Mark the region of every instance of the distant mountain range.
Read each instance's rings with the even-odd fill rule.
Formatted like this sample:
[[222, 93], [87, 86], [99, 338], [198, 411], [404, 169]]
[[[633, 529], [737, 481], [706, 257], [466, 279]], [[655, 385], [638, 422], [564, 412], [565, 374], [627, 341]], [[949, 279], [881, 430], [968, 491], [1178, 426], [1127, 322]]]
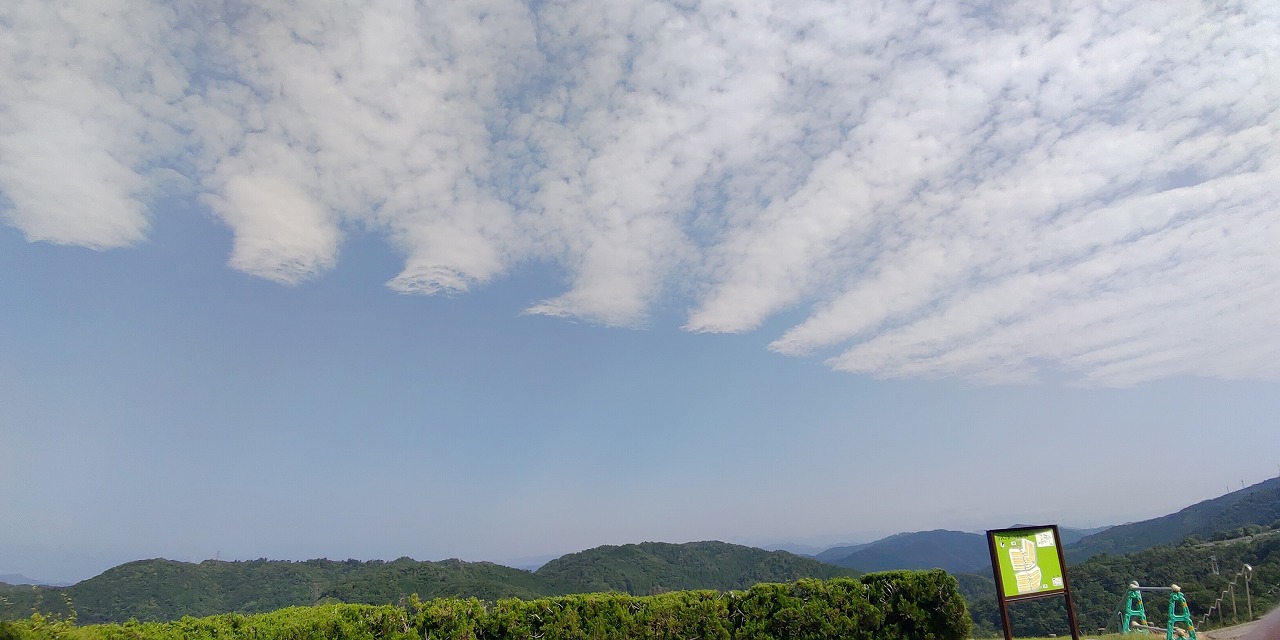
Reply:
[[[532, 598], [571, 593], [616, 591], [639, 595], [685, 589], [739, 590], [760, 582], [786, 582], [805, 577], [828, 578], [881, 570], [941, 568], [957, 574], [966, 597], [980, 598], [986, 616], [993, 586], [985, 536], [976, 533], [938, 530], [897, 534], [869, 543], [831, 547], [810, 557], [719, 542], [675, 544], [653, 542], [600, 547], [555, 558], [532, 572], [486, 562], [421, 562], [406, 558], [388, 562], [314, 560], [303, 562], [268, 561], [184, 563], [160, 559], [127, 563], [69, 587], [10, 586], [37, 582], [17, 574], [1, 576], [0, 619], [26, 618], [35, 610], [65, 615], [69, 601], [83, 623], [137, 620], [164, 620], [234, 611], [248, 613], [326, 602], [400, 603], [413, 593], [423, 598], [462, 596], [493, 600], [506, 597]], [[1101, 552], [1114, 555], [1155, 548], [1205, 555], [1198, 541], [1233, 538], [1280, 528], [1280, 479], [1272, 479], [1156, 519], [1101, 529], [1059, 529], [1072, 567]], [[1157, 572], [1139, 575], [1137, 566], [1125, 569], [1125, 576], [1164, 580]], [[1086, 576], [1097, 561], [1080, 566]]]
[[[939, 529], [931, 531], [900, 533], [873, 542], [856, 545], [833, 547], [817, 554], [815, 558], [821, 561], [865, 572], [895, 569], [918, 569], [941, 568], [951, 573], [990, 572], [991, 568], [988, 548], [984, 534]], [[1065, 546], [1106, 529], [1107, 528], [1077, 529], [1063, 527], [1058, 530]]]
[[[1218, 534], [1226, 535], [1250, 526], [1280, 526], [1280, 478], [1273, 478], [1243, 489], [1192, 505], [1172, 514], [1148, 520], [1111, 527], [1088, 529], [1059, 528], [1068, 563], [1078, 563], [1100, 553], [1124, 554], [1182, 541], [1191, 536], [1205, 541]], [[814, 555], [817, 560], [865, 572], [894, 569], [942, 568], [953, 573], [991, 573], [989, 555], [983, 534], [941, 530], [897, 534], [866, 544], [833, 547]]]
[[833, 564], [865, 572], [895, 569], [917, 569], [940, 568], [952, 573], [972, 572], [991, 567], [985, 535], [941, 529], [930, 531], [901, 534], [856, 547], [844, 557], [827, 561]]
[[1090, 535], [1093, 535], [1111, 528], [1111, 526], [1103, 526], [1099, 527], [1081, 529], [1065, 527], [1060, 527], [1059, 532], [1064, 546], [1069, 546]]
[[207, 561], [197, 564], [158, 559], [127, 563], [64, 589], [0, 586], [0, 619], [25, 618], [35, 609], [65, 616], [69, 599], [82, 623], [164, 620], [229, 612], [251, 613], [326, 602], [401, 603], [414, 593], [425, 599], [440, 597], [478, 597], [489, 601], [507, 597], [531, 598], [571, 593], [617, 591], [638, 595], [685, 589], [740, 590], [761, 582], [789, 582], [801, 578], [826, 578], [857, 575], [853, 571], [781, 551], [775, 552], [719, 542], [676, 544], [652, 542], [619, 546], [606, 546], [562, 556], [530, 572], [486, 562], [421, 562], [406, 558], [388, 562], [314, 560], [297, 562], [259, 560], [244, 562]]
[[1227, 532], [1249, 526], [1269, 526], [1280, 522], [1280, 478], [1273, 478], [1252, 486], [1192, 505], [1172, 514], [1143, 521], [1116, 526], [1083, 538], [1066, 550], [1068, 562], [1079, 562], [1099, 553], [1120, 554], [1138, 551], [1160, 545], [1180, 542], [1189, 536], [1196, 536], [1206, 541], [1218, 532]]
[[798, 555], [812, 557], [829, 548], [829, 546], [819, 546], [797, 543], [785, 543], [778, 543], [758, 545], [752, 545], [768, 551], [786, 551]]
[[[1156, 585], [1180, 584], [1188, 598], [1203, 610], [1220, 595], [1224, 578], [1213, 567], [1219, 562], [1228, 576], [1246, 563], [1253, 566], [1257, 576], [1280, 576], [1280, 479], [1271, 479], [1161, 517], [1098, 530], [1059, 528], [1076, 592], [1077, 615], [1084, 630], [1111, 626], [1129, 580]], [[864, 571], [885, 568], [913, 568], [931, 564], [948, 567], [956, 576], [975, 623], [975, 636], [1000, 636], [998, 609], [994, 600], [995, 587], [985, 545], [985, 535], [934, 531], [899, 534], [869, 544], [830, 549], [818, 555]], [[1063, 635], [1061, 604], [1044, 601], [1013, 608], [1015, 628], [1029, 636]], [[1260, 612], [1276, 605], [1277, 593], [1272, 589], [1254, 595], [1252, 605]], [[963, 567], [975, 559], [979, 546], [981, 550], [981, 569], [965, 571]]]
[[66, 586], [66, 583], [57, 583], [31, 578], [21, 574], [0, 574], [0, 583], [14, 586], [21, 585], [50, 586]]

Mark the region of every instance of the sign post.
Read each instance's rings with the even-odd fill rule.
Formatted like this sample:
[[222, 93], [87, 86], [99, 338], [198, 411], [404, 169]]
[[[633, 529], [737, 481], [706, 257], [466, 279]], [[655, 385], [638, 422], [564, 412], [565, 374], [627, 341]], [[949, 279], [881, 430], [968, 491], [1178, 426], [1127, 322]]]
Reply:
[[997, 590], [997, 596], [1006, 640], [1013, 640], [1008, 611], [1008, 603], [1058, 596], [1065, 597], [1069, 623], [1073, 640], [1079, 640], [1066, 566], [1057, 525], [988, 530], [987, 536]]

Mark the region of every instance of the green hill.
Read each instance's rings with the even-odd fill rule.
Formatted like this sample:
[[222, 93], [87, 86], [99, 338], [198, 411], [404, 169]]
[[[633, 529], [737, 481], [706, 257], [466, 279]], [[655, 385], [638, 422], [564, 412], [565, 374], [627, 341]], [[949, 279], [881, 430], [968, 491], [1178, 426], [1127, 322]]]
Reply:
[[95, 577], [65, 588], [0, 585], [0, 620], [26, 618], [35, 610], [65, 617], [73, 606], [80, 623], [175, 620], [185, 616], [207, 616], [225, 612], [256, 613], [323, 602], [399, 604], [414, 593], [425, 599], [444, 597], [476, 597], [487, 600], [514, 597], [525, 599], [561, 594], [614, 591], [637, 595], [683, 589], [742, 589], [761, 582], [789, 582], [801, 578], [852, 576], [854, 572], [790, 554], [716, 542], [701, 542], [680, 545], [660, 543], [603, 547], [564, 556], [532, 573], [486, 562], [421, 562], [406, 558], [388, 562], [311, 560], [303, 562], [257, 560], [244, 562], [207, 561], [197, 564], [158, 559], [132, 562], [117, 566]]
[[1059, 532], [1061, 539], [1063, 545], [1071, 545], [1088, 536], [1096, 534], [1107, 530], [1111, 528], [1110, 526], [1097, 527], [1084, 529], [1077, 529], [1065, 527], [1060, 527]]
[[[953, 573], [990, 571], [989, 553], [984, 534], [942, 530], [900, 533], [868, 543], [828, 548], [814, 556], [817, 560], [865, 572], [901, 569], [918, 569], [941, 568]], [[1108, 528], [1076, 529], [1063, 527], [1058, 530], [1065, 546], [1092, 534], [1103, 531]]]
[[850, 555], [854, 552], [874, 544], [882, 543], [895, 537], [910, 534], [900, 533], [873, 542], [831, 547], [816, 554], [812, 557], [820, 561], [834, 564]]
[[465, 595], [493, 599], [504, 597], [538, 597], [546, 592], [537, 579], [527, 572], [489, 563], [469, 563], [456, 560], [424, 563], [405, 558], [390, 562], [312, 560], [303, 562], [257, 560], [245, 562], [207, 561], [197, 564], [158, 559], [130, 562], [113, 568], [97, 576], [65, 588], [0, 588], [0, 618], [11, 619], [28, 616], [33, 609], [65, 615], [68, 611], [65, 599], [69, 598], [81, 623], [123, 621], [133, 618], [145, 621], [173, 620], [188, 615], [205, 616], [226, 612], [255, 613], [327, 601], [372, 604], [396, 603], [414, 592], [425, 598]]
[[1196, 536], [1203, 540], [1209, 540], [1216, 534], [1221, 535], [1251, 526], [1268, 526], [1280, 520], [1280, 478], [1273, 478], [1238, 491], [1192, 505], [1172, 514], [1144, 521], [1120, 525], [1083, 538], [1065, 550], [1070, 561], [1081, 561], [1099, 553], [1124, 554], [1165, 544], [1176, 543], [1189, 536]]
[[979, 534], [956, 531], [936, 530], [897, 535], [859, 548], [832, 564], [865, 572], [898, 569], [921, 569], [940, 568], [952, 573], [976, 571], [990, 566], [990, 556], [985, 537]]
[[789, 582], [804, 577], [825, 579], [844, 576], [855, 576], [856, 572], [832, 566], [783, 551], [770, 552], [755, 548], [713, 541], [682, 544], [649, 542], [619, 546], [606, 546], [567, 555], [549, 562], [534, 573], [546, 583], [553, 593], [571, 593], [614, 591], [643, 595], [671, 590], [704, 589], [726, 590], [743, 589], [762, 582]]

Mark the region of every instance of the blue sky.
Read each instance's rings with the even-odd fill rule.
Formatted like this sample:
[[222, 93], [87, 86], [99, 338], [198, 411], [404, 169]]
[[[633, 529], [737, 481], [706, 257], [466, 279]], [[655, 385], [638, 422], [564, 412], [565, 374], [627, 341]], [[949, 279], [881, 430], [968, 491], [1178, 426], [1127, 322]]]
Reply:
[[[1084, 527], [1156, 516], [1277, 473], [1280, 360], [1279, 21], [1264, 8], [1152, 3], [972, 6], [901, 3], [875, 9], [822, 3], [488, 2], [316, 4], [259, 3], [236, 10], [161, 3], [10, 3], [0, 13], [0, 291], [0, 571], [68, 582], [143, 557], [513, 559], [641, 540], [834, 543], [926, 528], [982, 529], [1036, 520]], [[1009, 498], [1013, 478], [1031, 483], [1026, 496]]]

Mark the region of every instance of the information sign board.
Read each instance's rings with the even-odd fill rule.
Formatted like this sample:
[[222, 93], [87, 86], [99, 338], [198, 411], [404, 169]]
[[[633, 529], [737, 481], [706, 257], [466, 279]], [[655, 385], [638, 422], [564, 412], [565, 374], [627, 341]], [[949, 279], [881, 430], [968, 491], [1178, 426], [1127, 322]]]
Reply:
[[1007, 599], [1030, 595], [1045, 595], [1062, 592], [1064, 588], [1064, 574], [1058, 548], [1058, 543], [1053, 526], [1030, 529], [1017, 529], [991, 532], [995, 549], [995, 560], [999, 572], [1002, 595]]
[[1006, 640], [1013, 639], [1008, 610], [1009, 603], [1052, 596], [1064, 597], [1072, 639], [1079, 640], [1074, 609], [1071, 601], [1070, 584], [1065, 567], [1065, 562], [1057, 525], [1034, 526], [986, 531], [997, 591], [997, 598]]

